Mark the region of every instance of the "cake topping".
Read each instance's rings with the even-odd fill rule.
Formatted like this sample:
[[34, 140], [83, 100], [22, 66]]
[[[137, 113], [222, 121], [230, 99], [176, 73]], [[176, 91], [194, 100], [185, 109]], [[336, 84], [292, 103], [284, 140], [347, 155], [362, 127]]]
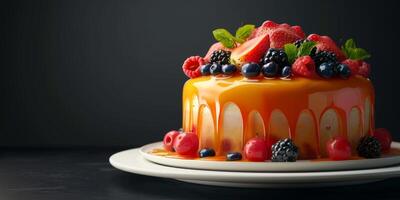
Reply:
[[247, 63], [242, 67], [241, 71], [244, 77], [245, 76], [247, 78], [254, 78], [258, 76], [259, 76], [261, 69], [260, 65], [256, 63]]
[[[211, 74], [215, 75], [223, 73], [230, 76], [234, 75], [236, 71], [241, 71], [244, 77], [259, 78], [264, 77], [254, 74], [258, 70], [253, 66], [250, 71], [241, 67], [256, 63], [262, 67], [263, 76], [269, 78], [281, 77], [286, 78], [299, 76], [307, 78], [318, 79], [327, 79], [336, 78], [347, 79], [352, 75], [357, 75], [368, 78], [370, 73], [370, 65], [363, 60], [371, 57], [367, 51], [361, 48], [357, 47], [353, 39], [348, 40], [339, 48], [337, 44], [328, 36], [323, 36], [316, 34], [310, 34], [307, 38], [300, 26], [292, 26], [288, 24], [280, 24], [267, 20], [261, 26], [257, 28], [253, 25], [247, 24], [237, 29], [234, 35], [225, 29], [216, 29], [212, 32], [214, 37], [218, 42], [212, 45], [203, 59], [190, 57], [185, 62], [183, 68], [186, 75], [190, 78], [195, 78], [201, 75], [206, 76]], [[211, 66], [198, 67], [206, 63], [211, 64], [216, 63], [221, 65], [221, 71], [219, 66], [215, 65], [211, 73], [208, 72]], [[233, 64], [225, 68], [228, 71], [224, 71], [222, 65], [227, 65]], [[237, 68], [233, 70], [233, 65]]]
[[232, 75], [237, 71], [237, 67], [235, 65], [229, 64], [227, 65], [223, 65], [222, 68], [222, 73], [225, 75]]

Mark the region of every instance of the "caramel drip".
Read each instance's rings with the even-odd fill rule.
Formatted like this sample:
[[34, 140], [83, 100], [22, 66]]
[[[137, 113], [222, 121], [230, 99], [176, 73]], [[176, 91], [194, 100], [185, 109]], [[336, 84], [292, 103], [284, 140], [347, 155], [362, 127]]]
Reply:
[[[220, 154], [230, 150], [241, 150], [247, 140], [257, 135], [261, 137], [279, 139], [289, 137], [302, 144], [307, 153], [303, 153], [303, 157], [325, 157], [325, 144], [328, 139], [336, 135], [348, 136], [350, 113], [353, 108], [357, 108], [360, 112], [359, 121], [362, 132], [358, 133], [360, 138], [363, 134], [370, 134], [374, 125], [373, 118], [374, 93], [372, 83], [367, 79], [356, 76], [347, 80], [335, 79], [326, 80], [316, 79], [294, 78], [290, 80], [278, 79], [260, 79], [250, 80], [241, 76], [227, 77], [217, 77], [207, 76], [189, 80], [185, 84], [183, 92], [183, 130], [188, 131], [195, 131], [199, 133], [199, 137], [206, 135], [211, 130], [196, 130], [200, 127], [212, 127], [210, 126], [202, 126], [206, 123], [212, 123], [213, 127], [213, 137], [208, 138], [213, 141], [202, 145], [214, 148]], [[243, 137], [229, 140], [223, 140], [230, 135], [223, 130], [229, 128], [229, 124], [223, 124], [224, 113], [235, 121], [228, 119], [225, 123], [232, 122], [231, 126], [242, 127], [242, 130], [229, 130], [234, 134], [241, 132]], [[259, 113], [264, 129], [263, 133], [255, 133], [254, 122], [249, 120], [250, 113]], [[212, 119], [203, 118], [202, 111], [206, 108], [210, 110]], [[303, 115], [306, 119], [299, 123], [301, 112], [307, 112]], [[303, 129], [312, 130], [296, 137]], [[310, 126], [307, 120], [311, 118], [313, 125]], [[237, 116], [241, 116], [241, 121], [237, 121]], [[224, 112], [225, 109], [232, 112]], [[261, 125], [257, 124], [259, 130]]]

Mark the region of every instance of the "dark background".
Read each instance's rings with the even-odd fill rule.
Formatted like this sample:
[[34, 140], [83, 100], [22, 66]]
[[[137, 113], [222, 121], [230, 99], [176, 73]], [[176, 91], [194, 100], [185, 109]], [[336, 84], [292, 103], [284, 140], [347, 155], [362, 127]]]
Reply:
[[81, 146], [138, 146], [161, 139], [165, 131], [181, 127], [181, 90], [186, 78], [180, 68], [186, 56], [203, 55], [214, 41], [210, 31], [216, 28], [223, 27], [233, 31], [245, 22], [259, 25], [266, 19], [302, 26], [306, 33], [317, 33], [330, 36], [339, 42], [351, 37], [362, 47], [370, 51], [372, 57], [369, 61], [374, 69], [372, 78], [376, 91], [376, 127], [387, 127], [398, 141], [400, 136], [397, 118], [399, 97], [397, 79], [399, 72], [399, 15], [395, 1], [288, 1], [280, 0], [258, 1], [234, 1], [224, 0], [190, 1], [118, 0], [114, 1], [98, 0], [31, 1], [1, 2], [1, 52], [0, 67], [1, 95], [0, 147], [58, 147]]

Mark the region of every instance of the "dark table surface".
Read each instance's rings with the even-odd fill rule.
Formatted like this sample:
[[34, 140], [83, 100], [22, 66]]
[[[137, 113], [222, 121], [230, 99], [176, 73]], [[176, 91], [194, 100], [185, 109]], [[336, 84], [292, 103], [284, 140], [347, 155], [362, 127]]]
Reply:
[[390, 179], [385, 181], [369, 184], [354, 186], [322, 188], [306, 189], [243, 189], [205, 186], [185, 183], [173, 180], [136, 175], [120, 171], [112, 167], [108, 162], [109, 156], [123, 149], [76, 149], [72, 150], [64, 149], [44, 149], [40, 150], [24, 149], [1, 149], [0, 154], [0, 200], [19, 200], [27, 199], [32, 200], [41, 199], [45, 200], [109, 199], [115, 200], [124, 199], [242, 199], [254, 199], [258, 198], [275, 200], [287, 198], [294, 199], [336, 199], [345, 199], [350, 198], [361, 199], [400, 199], [400, 179]]

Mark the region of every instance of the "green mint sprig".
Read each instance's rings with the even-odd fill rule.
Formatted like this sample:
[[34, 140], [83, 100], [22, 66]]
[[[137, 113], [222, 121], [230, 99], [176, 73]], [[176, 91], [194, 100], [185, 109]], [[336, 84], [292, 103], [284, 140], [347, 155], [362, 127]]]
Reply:
[[291, 43], [287, 44], [284, 45], [284, 50], [288, 57], [288, 61], [292, 64], [295, 60], [297, 58], [303, 56], [310, 55], [313, 49], [316, 45], [316, 42], [312, 41], [306, 41], [301, 44], [299, 48], [297, 48], [295, 44]]
[[255, 28], [255, 25], [247, 24], [238, 28], [236, 32], [234, 37], [228, 30], [220, 28], [221, 29], [216, 29], [213, 31], [213, 35], [215, 39], [226, 47], [229, 48], [233, 48], [236, 46], [236, 42], [239, 43], [243, 43], [251, 34]]
[[349, 38], [341, 48], [343, 52], [346, 56], [347, 58], [355, 60], [363, 60], [371, 57], [371, 55], [364, 49], [356, 47], [356, 44], [354, 40]]

